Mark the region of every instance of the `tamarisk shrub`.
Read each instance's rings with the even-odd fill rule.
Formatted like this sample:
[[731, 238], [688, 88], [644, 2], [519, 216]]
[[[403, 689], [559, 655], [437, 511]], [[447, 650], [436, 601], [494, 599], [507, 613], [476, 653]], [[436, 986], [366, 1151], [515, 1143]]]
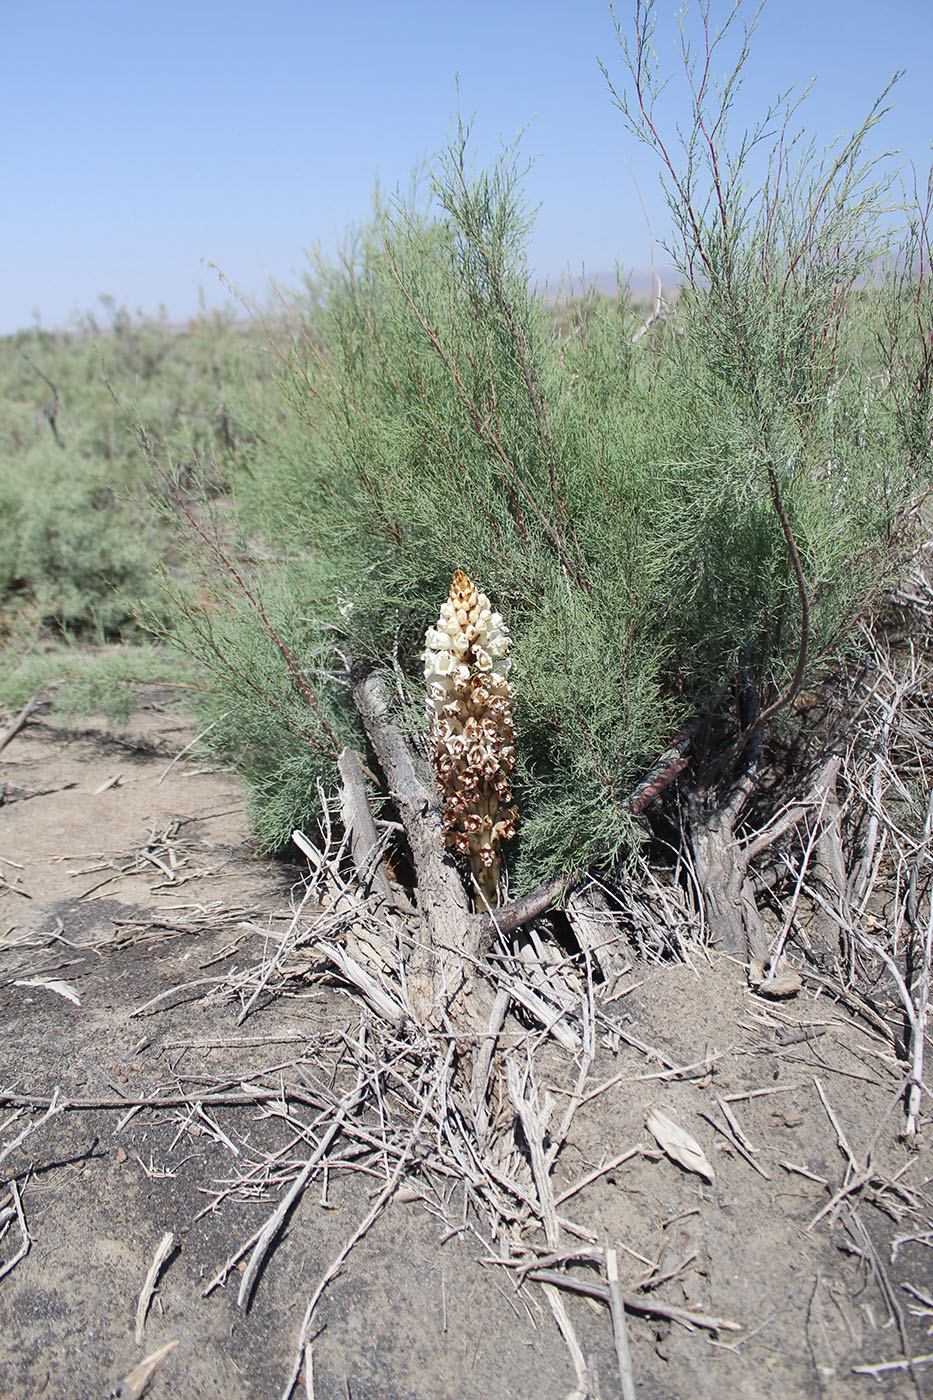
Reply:
[[489, 600], [461, 569], [456, 571], [436, 625], [426, 631], [424, 656], [435, 770], [445, 800], [444, 823], [446, 845], [469, 859], [474, 878], [485, 902], [491, 907], [497, 903], [501, 868], [500, 845], [514, 837], [518, 814], [509, 784], [515, 761], [512, 691], [507, 678], [512, 662], [506, 653], [511, 639], [500, 615], [492, 611]]

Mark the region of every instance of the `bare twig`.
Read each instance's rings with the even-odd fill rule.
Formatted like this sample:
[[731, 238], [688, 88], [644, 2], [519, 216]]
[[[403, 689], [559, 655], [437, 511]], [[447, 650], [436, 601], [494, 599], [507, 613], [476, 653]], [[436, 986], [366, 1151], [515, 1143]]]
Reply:
[[[57, 1087], [51, 1099], [43, 1102], [18, 1103], [14, 1106], [31, 1107], [42, 1107], [46, 1110], [40, 1119], [27, 1125], [17, 1137], [4, 1146], [0, 1152], [0, 1165], [36, 1131], [52, 1118], [74, 1106], [66, 1100], [59, 1102], [58, 1096], [59, 1091]], [[13, 1099], [0, 1094], [0, 1102], [6, 1102], [13, 1105]]]
[[170, 1231], [164, 1234], [157, 1248], [139, 1296], [136, 1313], [135, 1330], [135, 1340], [137, 1345], [142, 1345], [146, 1317], [161, 1270], [175, 1248], [175, 1235]]
[[0, 733], [0, 752], [4, 749], [26, 724], [31, 716], [39, 707], [42, 701], [42, 692], [38, 692], [31, 697], [17, 714], [7, 728]]
[[619, 1279], [617, 1250], [611, 1248], [606, 1250], [606, 1267], [608, 1286], [609, 1303], [619, 1372], [622, 1400], [635, 1400], [636, 1394], [628, 1336], [625, 1318], [625, 1303]]
[[241, 1278], [237, 1301], [240, 1308], [248, 1306], [257, 1274], [270, 1247], [294, 1203], [302, 1193], [312, 1173], [341, 1129], [348, 1115], [361, 1099], [361, 1092], [357, 1091], [343, 1099], [338, 1106], [336, 1115], [321, 1139], [319, 1144], [258, 1234], [251, 1256]]
[[[710, 1331], [742, 1331], [740, 1325], [726, 1319], [662, 1303], [631, 1292], [623, 1292], [623, 1302], [626, 1309], [637, 1314], [668, 1319], [689, 1328], [694, 1327]], [[555, 1286], [593, 1298], [609, 1305], [609, 1286], [577, 1276], [546, 1269], [533, 1269], [527, 1274], [530, 1279], [549, 1282]]]

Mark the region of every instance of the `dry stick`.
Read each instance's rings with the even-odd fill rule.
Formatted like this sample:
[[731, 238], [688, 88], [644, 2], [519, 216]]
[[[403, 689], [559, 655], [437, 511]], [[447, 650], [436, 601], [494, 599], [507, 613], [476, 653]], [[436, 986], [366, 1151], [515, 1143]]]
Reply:
[[[223, 983], [225, 979], [221, 977], [203, 977], [186, 983], [182, 983], [168, 988], [153, 997], [141, 1006], [134, 1009], [129, 1013], [129, 1017], [138, 1017], [149, 1014], [153, 1014], [153, 1009], [161, 1002], [176, 994], [183, 994], [199, 987]], [[174, 1009], [175, 1004], [171, 1007], [164, 1007], [160, 1010], [167, 1010]], [[103, 885], [110, 882], [104, 880]]]
[[180, 1344], [179, 1339], [173, 1339], [142, 1360], [121, 1382], [115, 1393], [129, 1400], [141, 1400], [155, 1372], [164, 1359]]
[[392, 719], [386, 693], [386, 678], [376, 671], [360, 680], [353, 688], [353, 700], [386, 779], [387, 786], [406, 832], [417, 877], [420, 911], [420, 938], [407, 965], [408, 1000], [418, 1020], [435, 1021], [439, 1010], [443, 1013], [474, 974], [471, 962], [484, 948], [485, 926], [481, 929], [469, 912], [467, 896], [457, 869], [446, 852], [441, 817], [432, 789], [424, 780], [408, 743]]
[[[660, 1059], [667, 1067], [663, 1070], [637, 1075], [621, 1072], [602, 1082], [584, 1095], [581, 1102], [588, 1102], [617, 1085], [644, 1082], [656, 1079], [675, 1078], [692, 1074], [697, 1071], [703, 1071], [707, 1075], [715, 1062], [733, 1053], [738, 1047], [734, 1044], [723, 1051], [708, 1054], [701, 1060], [685, 1065], [675, 1065], [660, 1052], [651, 1048], [644, 1043], [614, 1027], [615, 1031], [623, 1041], [650, 1058]], [[763, 1048], [773, 1050], [773, 1044]]]
[[38, 692], [29, 699], [10, 724], [0, 735], [0, 751], [2, 751], [25, 725], [30, 717], [40, 705], [42, 692]]
[[[131, 1109], [191, 1107], [196, 1104], [209, 1107], [238, 1107], [278, 1101], [283, 1098], [316, 1108], [320, 1108], [320, 1099], [294, 1086], [282, 1086], [273, 1090], [257, 1089], [246, 1092], [222, 1092], [200, 1095], [195, 1093], [152, 1098], [128, 1098], [68, 1100], [56, 1105], [56, 1099], [0, 1092], [0, 1106], [55, 1109], [55, 1112], [74, 1111], [106, 1111]], [[29, 1133], [42, 1124], [44, 1118], [29, 1128]], [[17, 1142], [9, 1145], [11, 1150], [27, 1134], [23, 1134]]]
[[789, 804], [773, 821], [749, 839], [742, 851], [749, 862], [776, 843], [785, 832], [795, 825], [819, 803], [822, 810], [838, 772], [840, 761], [838, 755], [833, 755], [816, 776], [806, 797], [801, 801]]
[[306, 1163], [260, 1232], [246, 1268], [242, 1276], [237, 1299], [238, 1306], [242, 1308], [248, 1305], [256, 1276], [267, 1253], [294, 1202], [303, 1191], [313, 1171], [342, 1127], [347, 1116], [363, 1097], [363, 1090], [357, 1090], [352, 1094], [344, 1097], [337, 1106], [336, 1116], [328, 1128], [315, 1151]]
[[[502, 1267], [515, 1270], [517, 1276], [523, 1281], [532, 1268], [546, 1268], [569, 1263], [582, 1262], [597, 1264], [603, 1263], [604, 1253], [603, 1249], [582, 1246], [577, 1249], [547, 1253], [533, 1259], [491, 1255], [479, 1262], [496, 1264]], [[646, 1264], [650, 1265], [651, 1260], [643, 1260]], [[541, 1246], [530, 1245], [540, 1250]]]
[[577, 1386], [568, 1396], [568, 1400], [587, 1400], [589, 1389], [587, 1365], [574, 1328], [558, 1291], [545, 1281], [542, 1286], [556, 1322], [570, 1354], [577, 1378]]
[[[549, 1170], [549, 1163], [544, 1147], [544, 1137], [550, 1113], [539, 1109], [537, 1089], [532, 1080], [532, 1098], [527, 1097], [519, 1081], [519, 1075], [513, 1061], [509, 1059], [506, 1063], [507, 1082], [509, 1095], [518, 1114], [530, 1150], [532, 1169], [546, 1240], [552, 1251], [559, 1247], [560, 1233]], [[567, 1346], [576, 1374], [578, 1390], [572, 1394], [583, 1400], [587, 1392], [587, 1376], [585, 1360], [574, 1328], [558, 1292], [545, 1282], [544, 1292], [557, 1324]], [[532, 1072], [529, 1062], [529, 1078]]]
[[852, 1367], [853, 1372], [863, 1374], [878, 1376], [884, 1373], [903, 1370], [908, 1370], [917, 1365], [933, 1364], [933, 1354], [926, 1354], [892, 1362], [869, 1365], [857, 1365]]
[[44, 1125], [48, 1120], [69, 1108], [74, 1106], [66, 1100], [61, 1102], [58, 1101], [59, 1088], [56, 1088], [51, 1099], [45, 1103], [33, 1104], [14, 1103], [5, 1096], [0, 1095], [0, 1101], [14, 1107], [45, 1107], [46, 1111], [41, 1118], [25, 1127], [23, 1131], [0, 1150], [0, 1165], [34, 1132]]
[[157, 1248], [138, 1299], [135, 1323], [135, 1343], [141, 1346], [144, 1336], [144, 1326], [146, 1317], [161, 1269], [175, 1248], [175, 1240], [174, 1233], [170, 1231], [164, 1234]]
[[920, 975], [914, 1005], [915, 1015], [910, 1018], [911, 1028], [911, 1081], [908, 1095], [907, 1116], [905, 1127], [905, 1136], [912, 1137], [917, 1134], [921, 1101], [924, 1060], [924, 1047], [930, 995], [931, 969], [933, 962], [933, 891], [930, 892], [930, 905], [924, 942]]
[[837, 1145], [847, 1158], [845, 1179], [842, 1186], [805, 1227], [810, 1231], [827, 1215], [833, 1212], [844, 1199], [867, 1184], [872, 1175], [869, 1160], [864, 1169], [860, 1168], [819, 1080], [814, 1077], [813, 1081], [828, 1117], [836, 1133]]
[[314, 886], [308, 885], [290, 923], [288, 929], [283, 933], [277, 952], [264, 971], [253, 993], [243, 1007], [236, 1021], [237, 1026], [242, 1024], [283, 958], [290, 945], [290, 940], [304, 909], [314, 890]]
[[774, 978], [791, 928], [793, 924], [811, 857], [819, 832], [824, 809], [829, 796], [830, 789], [827, 784], [824, 789], [822, 798], [801, 863], [795, 887], [782, 929], [770, 955], [768, 970], [768, 978]]
[[490, 1013], [488, 1028], [475, 1053], [471, 1089], [471, 1097], [478, 1142], [484, 1147], [489, 1131], [489, 1121], [485, 1100], [496, 1041], [503, 1027], [510, 999], [509, 991], [500, 986]]
[[178, 762], [209, 733], [219, 723], [228, 717], [231, 712], [229, 710], [210, 724], [197, 735], [175, 756], [157, 779], [156, 786], [160, 785], [173, 769]]
[[724, 1128], [709, 1114], [700, 1109], [700, 1115], [718, 1132], [723, 1136], [726, 1140], [746, 1161], [756, 1172], [766, 1180], [771, 1180], [770, 1174], [756, 1161], [750, 1148], [746, 1147], [738, 1136], [733, 1130], [724, 1106], [721, 1101], [717, 1099], [724, 1114], [727, 1118], [728, 1127]]
[[[869, 1265], [882, 1296], [897, 1327], [903, 1355], [906, 1359], [911, 1348], [903, 1310], [892, 1286], [870, 1235], [856, 1210], [851, 1209], [846, 1224], [851, 1243], [848, 1248]], [[910, 1372], [915, 1392], [919, 1400], [921, 1393], [915, 1376]]]
[[371, 811], [359, 754], [354, 749], [344, 748], [337, 761], [338, 771], [342, 780], [341, 795], [341, 817], [345, 829], [349, 831], [352, 859], [358, 876], [362, 884], [370, 886], [381, 899], [390, 904], [395, 900], [385, 868], [379, 857], [380, 840]]
[[[261, 1234], [263, 1226], [257, 1231], [240, 1246], [225, 1262], [201, 1291], [201, 1297], [206, 1298], [218, 1287], [224, 1284], [230, 1271], [238, 1262], [244, 1253], [255, 1244]], [[220, 1195], [211, 1206], [197, 1215], [194, 1219], [198, 1220], [218, 1203]], [[245, 1177], [238, 1182], [239, 1187], [249, 1177]], [[222, 1194], [232, 1194], [235, 1188], [231, 1188], [228, 1192]]]
[[472, 921], [477, 932], [480, 946], [494, 936], [497, 931], [506, 936], [547, 911], [565, 891], [569, 891], [584, 876], [581, 870], [574, 870], [565, 875], [559, 876], [545, 883], [513, 902], [499, 908], [492, 914], [474, 915]]
[[0, 1267], [0, 1279], [9, 1274], [29, 1251], [31, 1242], [16, 1181], [11, 1179], [5, 1184], [9, 1186], [13, 1199], [17, 1221], [21, 1232], [21, 1244], [16, 1253]]
[[637, 1400], [625, 1316], [625, 1306], [619, 1279], [617, 1251], [611, 1248], [606, 1250], [606, 1265], [611, 1319], [621, 1386], [622, 1400]]
[[556, 1197], [554, 1202], [555, 1207], [560, 1205], [590, 1184], [605, 1175], [613, 1171], [634, 1157], [643, 1154], [650, 1157], [654, 1155], [644, 1147], [639, 1145], [624, 1152], [613, 1158], [607, 1163], [593, 1170], [569, 1186]]
[[541, 1210], [546, 1240], [552, 1251], [559, 1247], [559, 1232], [547, 1158], [543, 1144], [544, 1134], [547, 1129], [549, 1113], [540, 1111], [537, 1101], [537, 1088], [532, 1083], [532, 1098], [527, 1097], [523, 1089], [513, 1060], [509, 1058], [506, 1063], [506, 1071], [509, 1096], [518, 1115], [530, 1151], [532, 1171]]
[[450, 1044], [433, 1089], [427, 1096], [390, 1179], [369, 1212], [361, 1222], [323, 1275], [309, 1301], [301, 1327], [295, 1359], [280, 1400], [290, 1400], [300, 1371], [310, 1327], [317, 1305], [327, 1286], [339, 1272], [349, 1253], [371, 1227], [393, 1194], [410, 1155], [443, 1077], [447, 1075], [455, 1047]]
[[545, 1156], [549, 1174], [570, 1132], [575, 1115], [583, 1100], [583, 1089], [591, 1067], [593, 1058], [593, 1038], [591, 1033], [588, 1038], [589, 1049], [585, 1049], [578, 1072], [576, 1088], [570, 1094], [568, 1103], [559, 1127], [553, 1135], [551, 1144]]
[[[741, 1331], [741, 1325], [725, 1319], [661, 1303], [630, 1293], [622, 1293], [624, 1305], [629, 1312], [671, 1320], [689, 1328], [695, 1327], [711, 1331]], [[609, 1291], [607, 1286], [581, 1277], [562, 1273], [556, 1270], [534, 1269], [528, 1272], [528, 1278], [591, 1297], [608, 1305], [609, 1301]]]
[[[743, 1144], [752, 1155], [756, 1155], [756, 1151], [739, 1124], [737, 1119], [728, 1106], [729, 1100], [716, 1095], [716, 1102], [737, 1139]], [[743, 1095], [740, 1097], [751, 1097], [762, 1091], [753, 1091], [748, 1095]]]
[[338, 967], [348, 981], [356, 987], [364, 998], [382, 1017], [396, 1028], [404, 1027], [411, 1020], [409, 1011], [381, 987], [377, 979], [338, 945], [315, 940], [312, 946], [327, 959]]
[[556, 1041], [571, 1053], [576, 1053], [580, 1048], [580, 1040], [575, 1031], [562, 1023], [567, 1015], [567, 1010], [553, 1005], [516, 979], [507, 979], [503, 977], [503, 985], [507, 988], [511, 998], [517, 1002], [539, 1020], [546, 1034], [553, 1036]]
[[891, 726], [897, 709], [904, 692], [904, 687], [900, 686], [887, 706], [880, 738], [880, 750], [877, 756], [872, 779], [871, 800], [869, 804], [869, 819], [863, 858], [858, 870], [853, 876], [848, 893], [851, 902], [862, 898], [862, 909], [864, 905], [865, 888], [872, 865], [877, 840], [881, 807], [881, 788], [883, 761], [888, 749]]

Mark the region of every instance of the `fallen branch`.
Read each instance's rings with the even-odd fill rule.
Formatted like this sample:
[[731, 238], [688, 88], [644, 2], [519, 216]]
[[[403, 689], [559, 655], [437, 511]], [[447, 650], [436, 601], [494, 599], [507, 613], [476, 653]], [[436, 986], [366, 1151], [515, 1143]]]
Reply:
[[[662, 1318], [679, 1323], [688, 1328], [695, 1327], [710, 1331], [742, 1331], [739, 1324], [722, 1318], [661, 1303], [655, 1300], [643, 1298], [637, 1294], [622, 1292], [622, 1300], [627, 1310], [642, 1315]], [[543, 1269], [533, 1269], [526, 1274], [529, 1279], [545, 1283], [590, 1297], [609, 1306], [610, 1302], [610, 1291], [607, 1285], [555, 1270]]]
[[30, 717], [38, 708], [42, 699], [42, 693], [38, 692], [29, 699], [10, 724], [0, 735], [0, 752], [4, 749], [28, 721]]

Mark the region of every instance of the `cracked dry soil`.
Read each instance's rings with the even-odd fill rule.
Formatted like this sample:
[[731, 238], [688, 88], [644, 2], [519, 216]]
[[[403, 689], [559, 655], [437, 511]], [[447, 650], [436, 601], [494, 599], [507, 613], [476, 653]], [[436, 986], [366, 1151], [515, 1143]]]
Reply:
[[[0, 1289], [0, 1398], [12, 1400], [143, 1394], [133, 1368], [172, 1341], [144, 1391], [153, 1400], [265, 1400], [282, 1394], [308, 1297], [386, 1182], [376, 1168], [313, 1173], [262, 1268], [248, 1309], [236, 1306], [237, 1269], [205, 1298], [203, 1289], [231, 1255], [262, 1226], [282, 1192], [275, 1166], [308, 1157], [293, 1124], [259, 1104], [196, 1105], [206, 1096], [290, 1074], [333, 1076], [341, 1037], [360, 1034], [361, 1010], [349, 991], [298, 969], [239, 1026], [240, 1003], [221, 990], [286, 927], [300, 870], [251, 852], [239, 783], [191, 751], [162, 777], [191, 732], [155, 692], [122, 732], [35, 715], [0, 756], [0, 1152], [42, 1116], [14, 1098], [122, 1101], [128, 1108], [69, 1109], [46, 1120], [1, 1159], [0, 1258]], [[613, 1009], [660, 1060], [623, 1043], [599, 1047], [570, 1138], [554, 1165], [554, 1193], [581, 1240], [618, 1249], [624, 1289], [734, 1321], [737, 1330], [710, 1334], [631, 1313], [628, 1322], [638, 1400], [893, 1397], [933, 1394], [931, 1366], [866, 1374], [853, 1369], [933, 1352], [929, 1121], [919, 1151], [898, 1140], [903, 1066], [878, 1034], [828, 997], [807, 992], [780, 1006], [753, 997], [728, 964], [697, 951], [693, 966], [633, 967]], [[557, 1400], [573, 1391], [573, 1367], [538, 1287], [483, 1259], [503, 1251], [454, 1179], [401, 1187], [328, 1287], [319, 1309], [311, 1375], [302, 1373], [298, 1391], [331, 1400]], [[593, 1399], [620, 1393], [607, 1311], [599, 1302], [564, 1294], [587, 1360]], [[644, 1127], [651, 1106], [669, 1114], [697, 1139], [716, 1171], [711, 1184], [660, 1154]], [[874, 1144], [871, 1181], [817, 1221], [847, 1178], [837, 1127], [857, 1160]], [[161, 1273], [137, 1344], [136, 1303], [159, 1240], [171, 1230], [176, 1245]], [[553, 1045], [546, 1052], [547, 1082], [558, 1098], [575, 1079], [570, 1057]], [[160, 1094], [187, 1100], [171, 1108], [133, 1110], [132, 1101]], [[725, 1133], [721, 1102], [728, 1104], [745, 1141]], [[706, 1064], [676, 1079], [663, 1066]], [[637, 1147], [617, 1168], [593, 1174]]]

